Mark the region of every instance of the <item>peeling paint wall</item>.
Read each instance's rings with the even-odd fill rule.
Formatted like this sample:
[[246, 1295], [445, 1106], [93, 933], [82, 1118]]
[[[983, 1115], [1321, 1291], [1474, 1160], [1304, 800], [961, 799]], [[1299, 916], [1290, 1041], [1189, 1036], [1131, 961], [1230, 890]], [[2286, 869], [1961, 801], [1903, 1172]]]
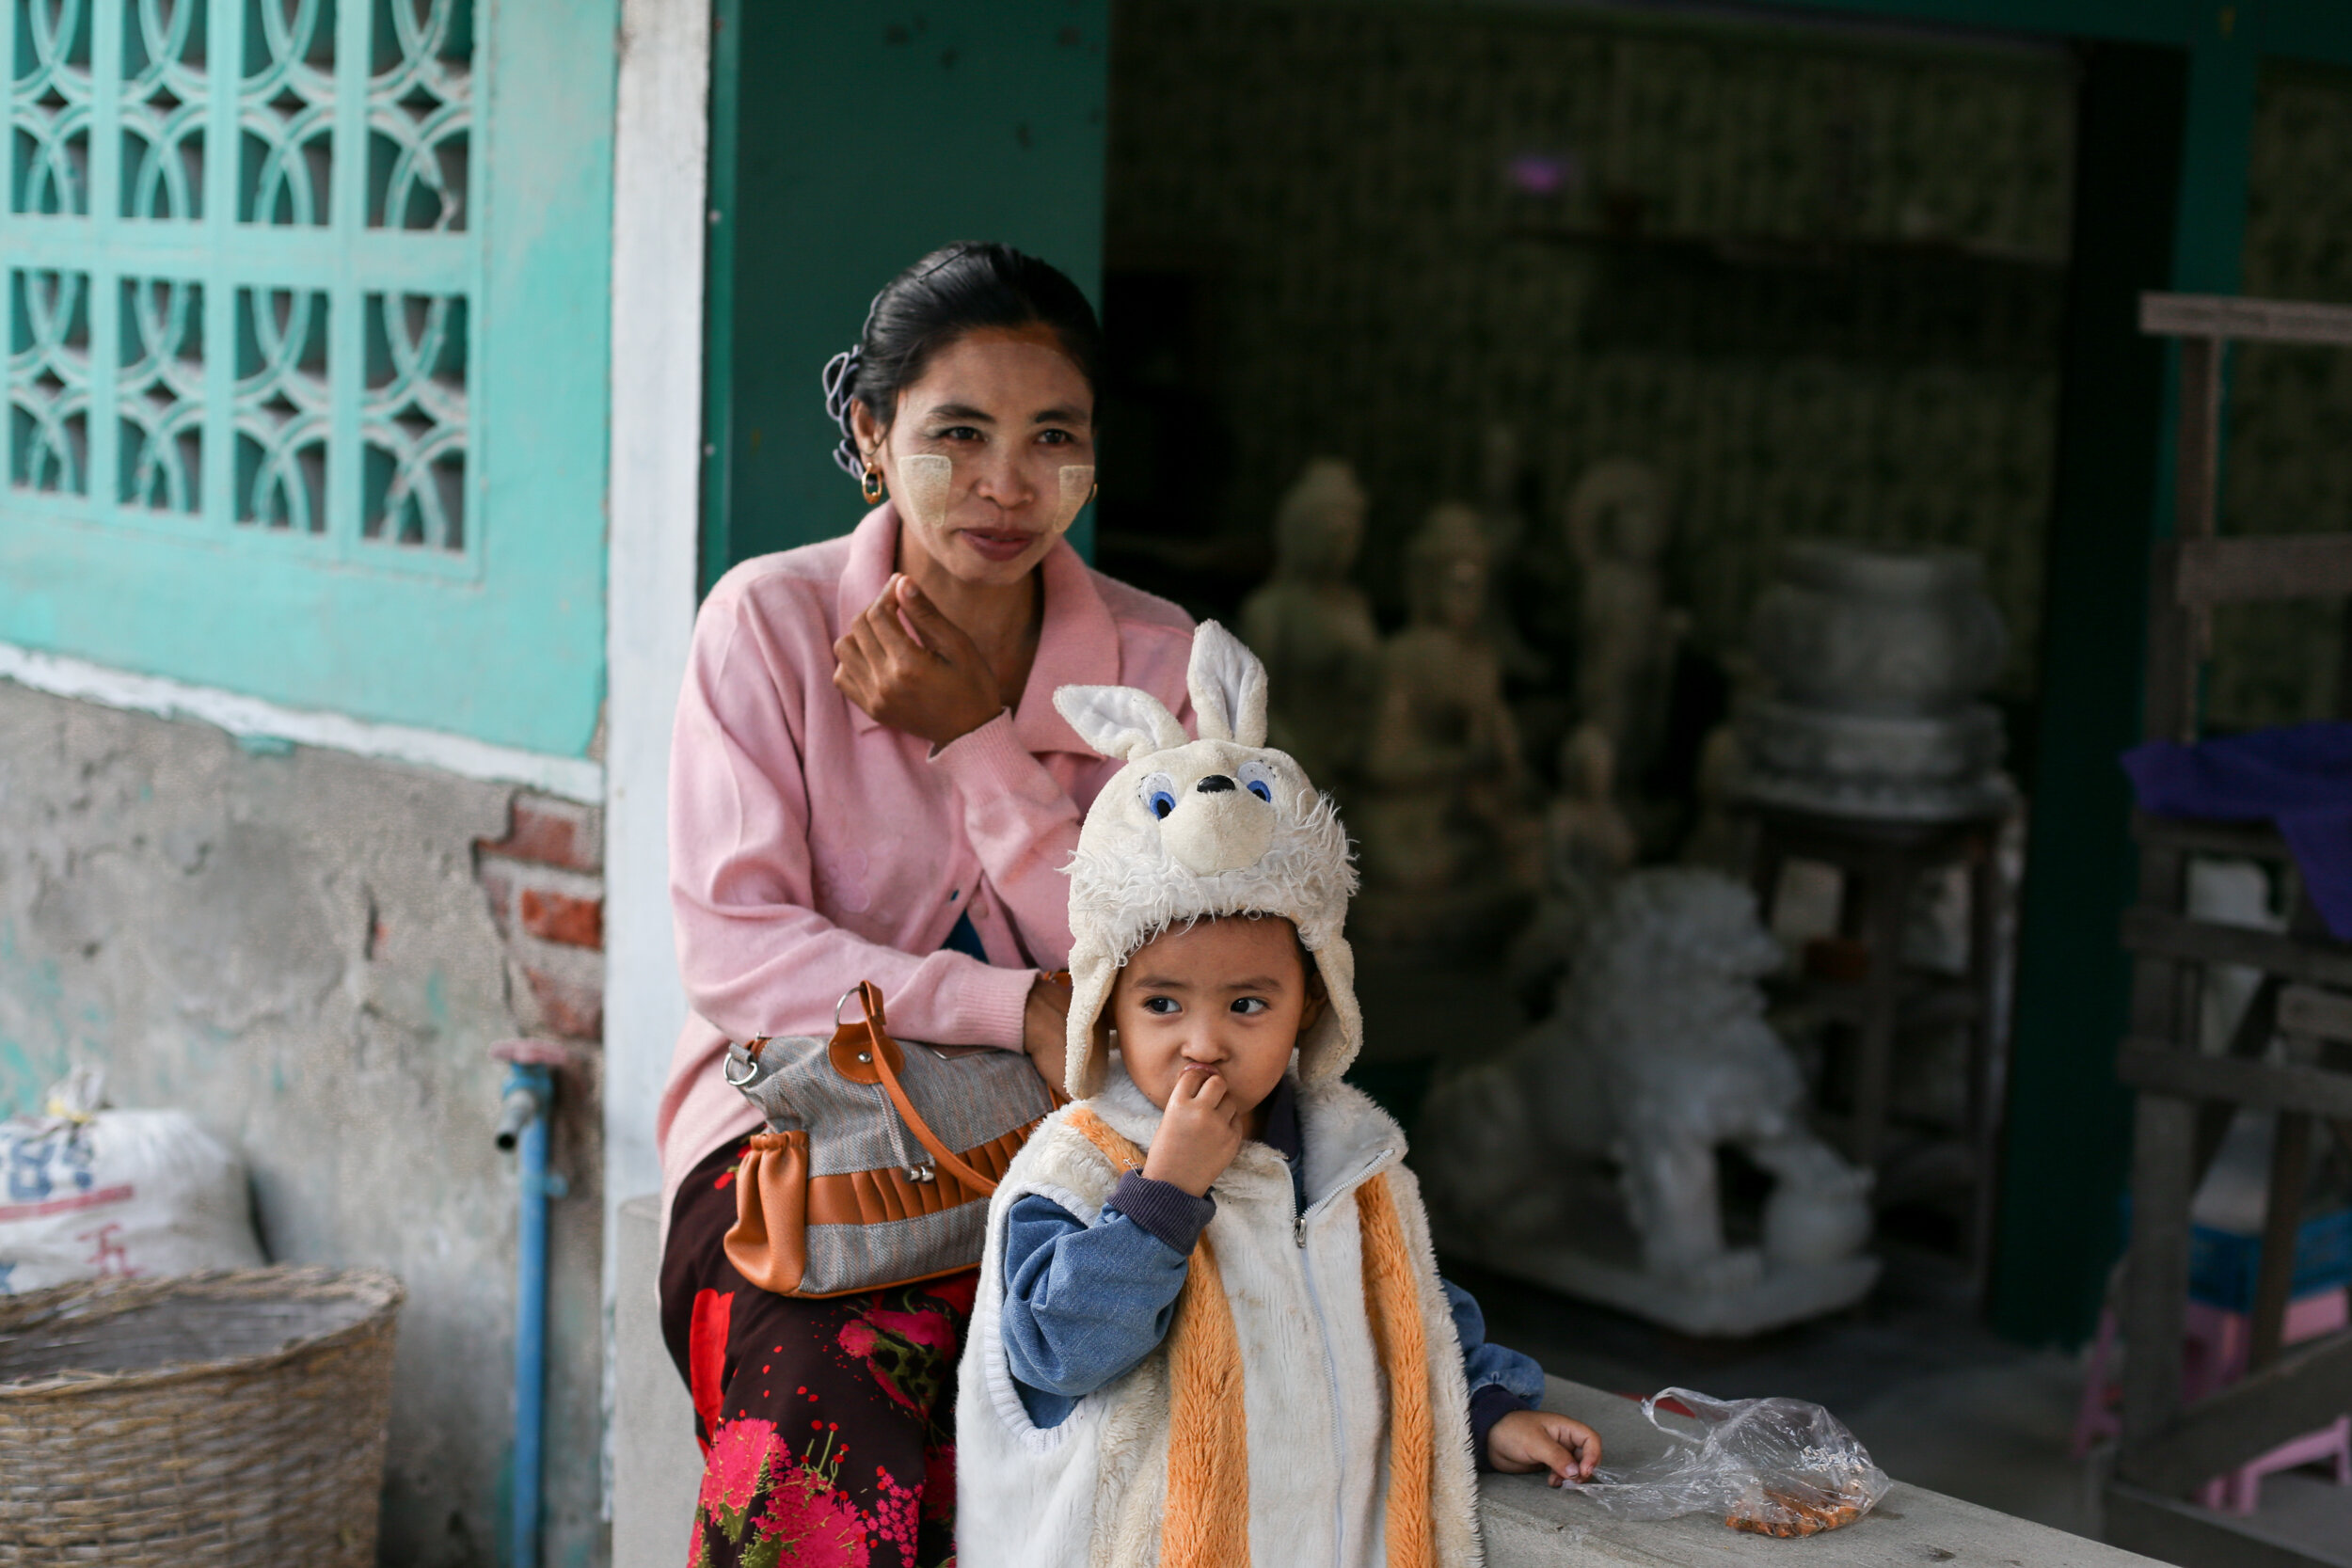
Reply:
[[[487, 1048], [521, 1031], [501, 939], [475, 874], [474, 842], [508, 832], [512, 789], [310, 749], [242, 746], [220, 731], [56, 699], [0, 681], [0, 1111], [24, 1110], [73, 1062], [103, 1064], [115, 1104], [182, 1107], [237, 1149], [251, 1167], [260, 1235], [272, 1260], [384, 1265], [405, 1281], [382, 1560], [436, 1568], [497, 1562], [509, 1486], [516, 1180], [490, 1138], [501, 1071]], [[553, 1212], [546, 1562], [573, 1567], [605, 1560], [598, 1508], [601, 1156], [593, 1048], [562, 1085], [553, 1160], [571, 1186]]]

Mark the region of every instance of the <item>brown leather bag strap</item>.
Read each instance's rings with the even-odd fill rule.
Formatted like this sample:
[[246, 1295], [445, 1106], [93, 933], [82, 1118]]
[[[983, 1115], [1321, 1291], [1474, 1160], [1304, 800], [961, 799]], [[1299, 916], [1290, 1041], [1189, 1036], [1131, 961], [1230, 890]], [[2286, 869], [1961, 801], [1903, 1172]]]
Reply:
[[873, 1054], [886, 1094], [910, 1130], [939, 1164], [973, 1190], [985, 1195], [993, 1195], [997, 1181], [981, 1174], [946, 1147], [917, 1112], [903, 1088], [886, 1053], [877, 1048]]
[[[905, 1124], [934, 1160], [970, 1188], [983, 1195], [993, 1195], [998, 1183], [976, 1169], [945, 1145], [914, 1107], [899, 1081], [893, 1060], [898, 1047], [886, 1035], [886, 1018], [881, 990], [870, 981], [861, 981], [854, 993], [859, 996], [864, 1015], [862, 1020], [875, 1073]], [[1048, 1085], [1049, 1101], [1057, 1110], [1070, 1099], [1054, 1085]], [[1048, 976], [1065, 987], [1070, 983], [1066, 970]]]
[[894, 1061], [899, 1047], [886, 1036], [886, 1021], [881, 990], [871, 981], [862, 981], [856, 989], [863, 1009], [862, 1024], [875, 1075], [904, 1123], [937, 1163], [971, 1189], [982, 1195], [993, 1195], [997, 1182], [971, 1166], [939, 1138], [914, 1105], [899, 1080]]

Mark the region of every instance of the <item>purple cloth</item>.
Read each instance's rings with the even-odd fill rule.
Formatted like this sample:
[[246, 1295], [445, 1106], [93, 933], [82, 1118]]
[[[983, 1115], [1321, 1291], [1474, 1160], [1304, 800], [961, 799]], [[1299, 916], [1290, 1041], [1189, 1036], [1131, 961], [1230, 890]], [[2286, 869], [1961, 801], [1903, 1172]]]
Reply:
[[2264, 730], [2189, 745], [2155, 740], [2132, 749], [2122, 759], [2142, 810], [2155, 815], [2233, 820], [2268, 820], [2277, 827], [2292, 853], [2314, 905], [2334, 937], [2352, 942], [2352, 722], [2321, 722]]

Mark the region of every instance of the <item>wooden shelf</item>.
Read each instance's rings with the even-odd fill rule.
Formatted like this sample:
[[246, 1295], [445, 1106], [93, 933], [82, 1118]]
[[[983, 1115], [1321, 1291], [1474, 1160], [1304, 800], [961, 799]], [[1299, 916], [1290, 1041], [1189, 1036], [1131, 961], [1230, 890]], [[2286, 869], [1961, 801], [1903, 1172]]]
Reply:
[[2352, 987], [2352, 945], [2249, 927], [2206, 922], [2145, 906], [2127, 911], [2122, 924], [2122, 944], [2138, 955], [2179, 961], [2242, 965], [2290, 979], [2334, 987]]

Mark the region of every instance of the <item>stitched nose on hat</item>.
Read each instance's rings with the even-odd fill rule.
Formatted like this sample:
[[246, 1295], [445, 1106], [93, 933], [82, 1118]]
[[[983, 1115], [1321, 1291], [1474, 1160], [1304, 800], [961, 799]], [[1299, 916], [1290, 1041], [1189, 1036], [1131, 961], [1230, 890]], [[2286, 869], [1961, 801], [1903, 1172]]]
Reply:
[[1177, 863], [1195, 876], [1212, 876], [1253, 865], [1268, 850], [1275, 824], [1273, 810], [1254, 795], [1237, 790], [1228, 779], [1220, 791], [1201, 792], [1205, 780], [1195, 786], [1193, 799], [1183, 801], [1161, 824], [1163, 845]]

